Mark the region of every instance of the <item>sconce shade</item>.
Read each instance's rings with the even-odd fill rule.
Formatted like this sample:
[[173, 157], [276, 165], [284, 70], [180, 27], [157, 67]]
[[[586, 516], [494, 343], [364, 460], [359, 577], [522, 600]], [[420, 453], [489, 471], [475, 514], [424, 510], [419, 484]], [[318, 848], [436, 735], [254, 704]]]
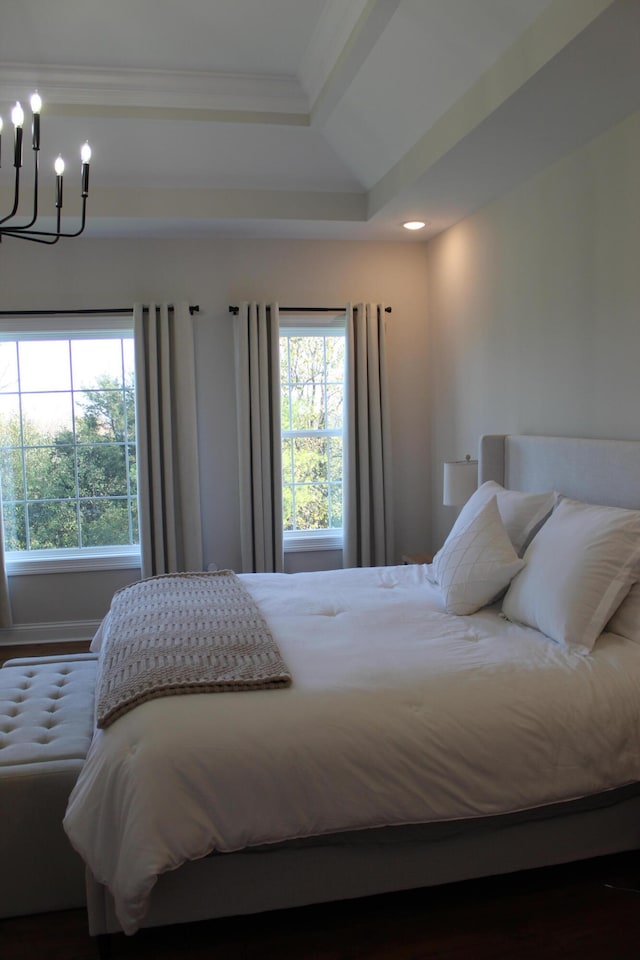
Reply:
[[467, 458], [461, 461], [444, 462], [443, 504], [449, 506], [463, 506], [477, 488], [478, 476], [478, 461]]

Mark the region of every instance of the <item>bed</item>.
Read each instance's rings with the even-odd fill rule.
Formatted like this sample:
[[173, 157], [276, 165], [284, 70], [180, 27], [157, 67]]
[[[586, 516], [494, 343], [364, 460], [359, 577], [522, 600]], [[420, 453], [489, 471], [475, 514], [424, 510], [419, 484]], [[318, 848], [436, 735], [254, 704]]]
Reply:
[[[87, 863], [88, 918], [92, 935], [247, 913], [445, 883], [633, 849], [640, 846], [640, 587], [640, 499], [640, 442], [499, 435], [481, 437], [479, 479], [485, 502], [470, 523], [464, 509], [433, 567], [407, 566], [296, 575], [246, 575], [240, 578], [271, 628], [294, 681], [285, 689], [152, 699], [97, 733], [68, 807], [64, 828]], [[562, 576], [567, 528], [584, 537], [594, 515], [596, 527], [598, 566], [588, 562], [579, 580], [570, 584], [580, 600], [577, 620], [567, 623], [552, 602], [538, 602], [544, 576]], [[456, 563], [448, 563], [470, 530], [483, 547], [481, 576], [460, 590]], [[601, 504], [616, 533], [602, 546], [599, 508]], [[137, 796], [147, 780], [147, 793], [164, 794], [152, 813]], [[590, 581], [604, 571], [608, 582], [596, 599]], [[482, 595], [492, 577], [498, 598], [486, 604]], [[511, 526], [497, 504], [516, 504]], [[553, 552], [551, 571], [537, 559], [544, 548]], [[516, 522], [523, 502], [529, 510], [525, 524]], [[148, 757], [160, 757], [160, 768], [147, 765]], [[560, 629], [564, 642], [548, 639]]]

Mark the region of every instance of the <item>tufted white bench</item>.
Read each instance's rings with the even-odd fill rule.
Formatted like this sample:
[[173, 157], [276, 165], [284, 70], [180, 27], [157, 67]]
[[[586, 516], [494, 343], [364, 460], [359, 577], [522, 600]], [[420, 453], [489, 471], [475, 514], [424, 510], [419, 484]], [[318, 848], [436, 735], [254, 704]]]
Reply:
[[5, 917], [82, 906], [85, 902], [84, 865], [71, 846], [61, 825], [68, 798], [88, 751], [93, 730], [96, 657], [90, 653], [67, 656], [11, 659], [0, 670], [0, 915]]

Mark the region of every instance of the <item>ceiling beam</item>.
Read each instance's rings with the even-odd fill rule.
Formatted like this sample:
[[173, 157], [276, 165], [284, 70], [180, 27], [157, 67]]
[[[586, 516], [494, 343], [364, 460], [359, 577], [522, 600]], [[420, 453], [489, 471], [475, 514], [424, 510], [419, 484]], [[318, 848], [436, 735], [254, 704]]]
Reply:
[[402, 0], [367, 0], [355, 25], [346, 39], [333, 67], [311, 107], [311, 125], [323, 125], [342, 99], [383, 33]]
[[414, 145], [369, 191], [369, 215], [373, 216], [412, 185], [427, 175], [430, 170], [512, 98], [547, 65], [557, 57], [594, 22], [610, 8], [617, 8], [623, 13], [623, 7], [636, 7], [623, 0], [556, 0], [480, 78]]
[[[104, 217], [133, 218], [171, 218], [199, 220], [207, 219], [298, 220], [349, 221], [362, 222], [366, 220], [366, 195], [361, 193], [278, 190], [248, 190], [180, 188], [131, 188], [93, 187], [89, 196], [88, 211], [88, 222]], [[80, 214], [80, 199], [69, 190], [65, 199], [64, 215], [73, 218]], [[0, 190], [0, 209], [4, 209], [10, 202], [12, 194], [6, 187]], [[24, 209], [25, 217], [31, 211]]]

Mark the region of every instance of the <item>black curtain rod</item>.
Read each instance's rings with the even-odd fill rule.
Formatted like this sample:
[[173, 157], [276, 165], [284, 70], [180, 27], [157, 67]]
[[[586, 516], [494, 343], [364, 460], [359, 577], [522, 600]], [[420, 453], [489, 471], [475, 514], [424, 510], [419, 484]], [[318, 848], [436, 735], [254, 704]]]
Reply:
[[[345, 306], [340, 307], [279, 307], [280, 312], [307, 313], [321, 313], [325, 312], [336, 313], [336, 312], [340, 313], [345, 311]], [[239, 307], [237, 306], [229, 305], [229, 314], [237, 315], [239, 311]], [[384, 308], [386, 313], [391, 313], [393, 309], [389, 306]]]
[[[0, 316], [16, 317], [21, 316], [70, 316], [125, 315], [133, 313], [133, 307], [121, 307], [109, 309], [104, 308], [81, 310], [76, 309], [68, 310], [34, 310], [0, 311]], [[190, 315], [198, 313], [200, 309], [199, 305], [189, 305], [189, 311]], [[176, 308], [170, 303], [167, 308], [172, 311]], [[143, 307], [143, 312], [148, 312], [148, 307]]]

